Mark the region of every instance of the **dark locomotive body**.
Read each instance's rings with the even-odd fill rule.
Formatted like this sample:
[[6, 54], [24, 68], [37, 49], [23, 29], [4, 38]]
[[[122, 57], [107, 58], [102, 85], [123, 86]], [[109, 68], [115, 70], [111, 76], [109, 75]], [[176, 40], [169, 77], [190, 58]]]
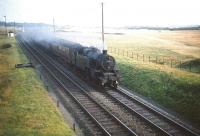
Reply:
[[92, 47], [84, 47], [79, 44], [71, 42], [65, 41], [65, 42], [54, 44], [51, 43], [44, 47], [46, 48], [61, 58], [66, 62], [74, 66], [84, 72], [86, 75], [95, 80], [102, 86], [110, 86], [116, 88], [118, 84], [118, 82], [119, 76], [115, 66], [115, 60], [112, 56], [108, 55], [106, 51], [102, 53], [99, 49]]

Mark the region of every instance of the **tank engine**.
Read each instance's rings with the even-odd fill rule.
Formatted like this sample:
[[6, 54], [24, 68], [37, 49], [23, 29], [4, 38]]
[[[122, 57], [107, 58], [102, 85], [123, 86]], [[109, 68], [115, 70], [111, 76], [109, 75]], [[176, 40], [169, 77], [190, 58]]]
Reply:
[[119, 76], [118, 77], [118, 73], [115, 67], [115, 59], [111, 56], [107, 54], [107, 52], [100, 53], [102, 52], [96, 48], [92, 47], [85, 47], [78, 49], [76, 65], [83, 70], [88, 73], [89, 76], [98, 81], [100, 85], [105, 86], [107, 85], [116, 88], [118, 83], [117, 81]]

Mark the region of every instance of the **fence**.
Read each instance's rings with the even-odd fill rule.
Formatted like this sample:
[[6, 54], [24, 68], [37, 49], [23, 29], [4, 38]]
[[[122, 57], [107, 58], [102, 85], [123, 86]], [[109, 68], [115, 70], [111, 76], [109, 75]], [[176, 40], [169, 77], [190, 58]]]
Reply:
[[185, 64], [183, 60], [175, 58], [176, 57], [166, 56], [161, 56], [159, 55], [155, 56], [149, 55], [138, 53], [133, 52], [133, 51], [122, 49], [110, 47], [109, 46], [108, 51], [111, 53], [113, 53], [117, 55], [126, 57], [139, 61], [147, 62], [152, 63], [163, 65], [167, 65], [172, 68], [177, 68], [185, 70], [192, 72], [195, 72], [200, 73], [200, 66], [198, 67], [192, 65], [191, 63]]

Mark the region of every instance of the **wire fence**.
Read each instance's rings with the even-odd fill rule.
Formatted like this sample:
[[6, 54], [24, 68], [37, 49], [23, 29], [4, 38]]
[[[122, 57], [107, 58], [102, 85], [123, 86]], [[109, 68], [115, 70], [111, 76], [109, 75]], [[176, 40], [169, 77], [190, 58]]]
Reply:
[[154, 55], [156, 56], [143, 54], [141, 53], [137, 53], [133, 51], [129, 50], [121, 49], [119, 48], [109, 47], [108, 50], [109, 53], [112, 53], [121, 56], [127, 57], [135, 60], [140, 61], [146, 62], [153, 63], [161, 65], [166, 65], [172, 68], [177, 68], [182, 70], [186, 70], [191, 72], [200, 73], [200, 65], [197, 66], [192, 64], [193, 63], [184, 63], [186, 62], [180, 59], [175, 58], [177, 57], [168, 56]]

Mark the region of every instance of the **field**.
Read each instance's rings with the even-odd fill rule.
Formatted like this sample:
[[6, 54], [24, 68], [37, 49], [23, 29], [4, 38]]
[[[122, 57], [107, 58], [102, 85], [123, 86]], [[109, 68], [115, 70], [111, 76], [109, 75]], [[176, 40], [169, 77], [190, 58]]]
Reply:
[[145, 96], [149, 99], [154, 101], [165, 107], [174, 111], [180, 115], [180, 117], [190, 121], [195, 126], [200, 129], [200, 59], [200, 31], [166, 31], [140, 30], [136, 30], [131, 33], [127, 34], [113, 35], [106, 35], [106, 42], [108, 46], [109, 52], [111, 54], [116, 58], [120, 71], [121, 77], [121, 85], [125, 86], [134, 91], [140, 94]]
[[199, 41], [200, 31], [139, 31], [139, 30], [135, 32], [127, 35], [125, 35], [107, 36], [107, 39], [109, 47], [110, 52], [117, 54], [121, 54], [123, 56], [128, 56], [131, 58], [142, 61], [147, 61], [152, 62], [163, 65], [167, 65], [171, 67], [179, 68], [183, 70], [186, 70], [191, 72], [200, 73], [200, 43]]
[[66, 123], [61, 115], [61, 113], [57, 110], [56, 106], [48, 95], [48, 94], [40, 80], [36, 74], [33, 68], [23, 68], [15, 69], [14, 66], [17, 63], [24, 63], [28, 61], [20, 49], [16, 46], [16, 42], [14, 38], [7, 38], [3, 36], [0, 36], [0, 136], [55, 136], [53, 135], [60, 136], [74, 135], [72, 130]]

